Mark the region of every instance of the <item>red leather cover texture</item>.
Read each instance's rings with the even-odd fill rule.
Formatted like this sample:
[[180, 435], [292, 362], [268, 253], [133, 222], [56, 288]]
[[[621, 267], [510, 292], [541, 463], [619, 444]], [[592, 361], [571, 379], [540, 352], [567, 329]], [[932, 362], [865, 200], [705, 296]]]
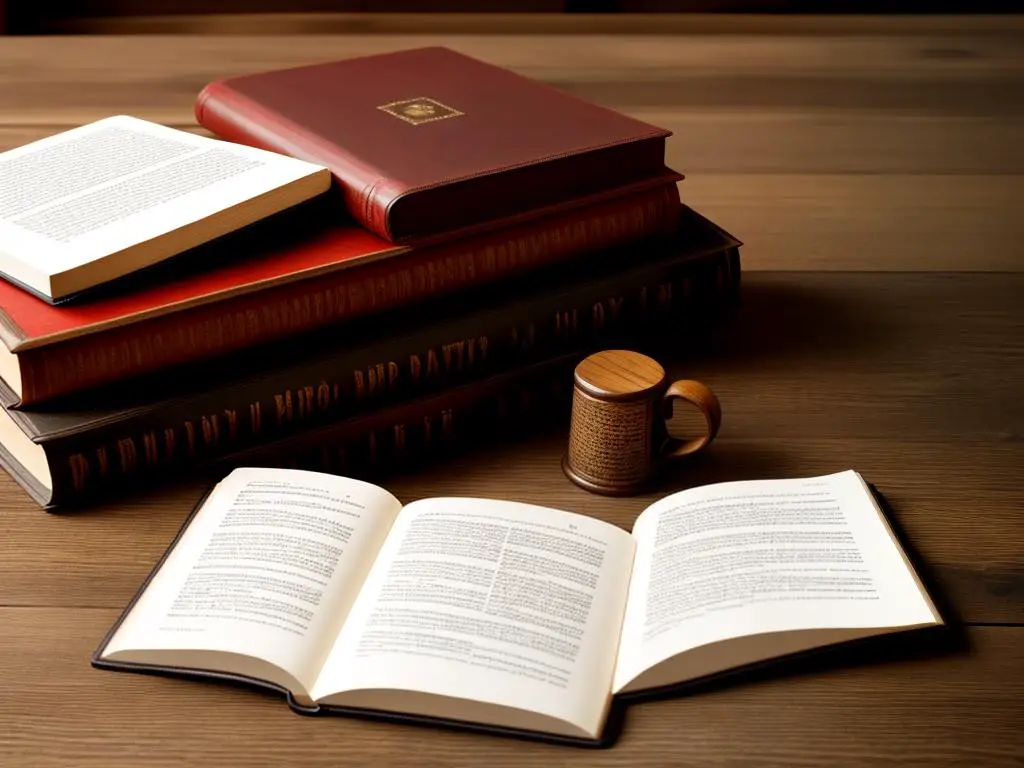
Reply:
[[289, 229], [285, 243], [199, 270], [184, 270], [162, 281], [147, 282], [139, 289], [65, 307], [54, 307], [4, 281], [0, 281], [0, 324], [6, 345], [18, 355], [22, 376], [22, 405], [38, 403], [132, 377], [195, 362], [322, 328], [349, 319], [494, 282], [502, 277], [644, 238], [670, 234], [678, 227], [679, 191], [671, 180], [481, 236], [421, 248], [397, 247], [352, 224], [323, 226], [296, 240]]
[[407, 242], [507, 225], [520, 215], [563, 199], [625, 184], [663, 171], [665, 142], [671, 132], [586, 101], [529, 78], [442, 47], [430, 47], [247, 75], [211, 82], [196, 99], [195, 114], [200, 124], [222, 138], [282, 153], [329, 167], [354, 219], [387, 241]]

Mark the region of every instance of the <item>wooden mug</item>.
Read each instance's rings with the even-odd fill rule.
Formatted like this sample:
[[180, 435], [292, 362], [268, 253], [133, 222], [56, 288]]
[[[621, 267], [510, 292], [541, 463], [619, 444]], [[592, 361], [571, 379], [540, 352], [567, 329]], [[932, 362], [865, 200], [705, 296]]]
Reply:
[[[568, 451], [562, 459], [563, 472], [576, 484], [589, 491], [607, 495], [625, 495], [639, 491], [670, 461], [699, 452], [714, 440], [721, 422], [721, 408], [716, 395], [703, 383], [691, 380], [669, 382], [663, 367], [650, 357], [628, 350], [607, 350], [586, 357], [575, 369]], [[701, 436], [679, 441], [669, 435], [666, 424], [677, 401], [685, 401], [695, 406], [703, 415], [706, 428]]]

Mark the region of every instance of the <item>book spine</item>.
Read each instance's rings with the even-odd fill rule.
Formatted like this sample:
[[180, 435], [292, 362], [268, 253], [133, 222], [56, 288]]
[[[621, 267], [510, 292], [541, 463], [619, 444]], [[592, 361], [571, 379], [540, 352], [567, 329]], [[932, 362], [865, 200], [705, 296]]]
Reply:
[[510, 276], [635, 241], [667, 235], [678, 227], [679, 191], [673, 183], [581, 210], [481, 237], [415, 250], [406, 254], [159, 317], [27, 351], [18, 355], [22, 376], [22, 405], [31, 405], [162, 370], [206, 360], [324, 328], [338, 323], [493, 283]]
[[418, 397], [445, 398], [450, 391], [471, 392], [483, 377], [500, 376], [567, 355], [581, 354], [607, 343], [639, 345], [656, 328], [678, 335], [679, 323], [666, 320], [685, 320], [688, 330], [708, 325], [736, 299], [739, 285], [739, 252], [735, 247], [690, 263], [685, 262], [626, 292], [598, 293], [556, 306], [538, 307], [534, 319], [519, 318], [487, 335], [432, 340], [421, 335], [399, 355], [400, 346], [389, 349], [387, 357], [366, 351], [351, 368], [352, 358], [327, 363], [321, 372], [309, 371], [282, 387], [283, 380], [275, 380], [276, 389], [258, 392], [247, 384], [218, 398], [218, 404], [194, 402], [187, 412], [175, 406], [53, 442], [48, 446], [55, 505], [69, 504], [123, 484], [136, 477], [171, 472], [185, 466], [208, 463], [223, 456], [288, 439], [316, 440], [317, 430], [339, 423], [374, 423], [379, 430], [407, 422], [395, 415]]
[[386, 224], [386, 216], [376, 215], [371, 202], [374, 191], [383, 181], [378, 170], [363, 163], [332, 142], [323, 139], [298, 124], [244, 96], [223, 81], [215, 81], [206, 86], [197, 97], [194, 107], [194, 114], [199, 124], [220, 138], [261, 149], [272, 151], [329, 168], [336, 181], [335, 188], [343, 196], [347, 210], [358, 223], [384, 239], [393, 240]]
[[559, 428], [567, 422], [570, 411], [573, 369], [583, 356], [582, 351], [556, 357], [464, 386], [354, 418], [307, 433], [221, 457], [212, 464], [225, 472], [237, 467], [268, 466], [320, 471], [370, 478], [445, 458], [466, 449], [531, 434], [539, 429]]

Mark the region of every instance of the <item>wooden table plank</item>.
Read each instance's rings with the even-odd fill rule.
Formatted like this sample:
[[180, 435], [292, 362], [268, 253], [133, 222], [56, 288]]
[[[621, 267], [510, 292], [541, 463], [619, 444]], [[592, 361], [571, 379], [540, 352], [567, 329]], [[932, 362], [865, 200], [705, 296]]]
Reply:
[[683, 199], [745, 242], [746, 266], [750, 269], [839, 270], [964, 270], [1019, 271], [1024, 269], [1024, 250], [1020, 246], [1024, 225], [1013, 201], [1024, 199], [1024, 176], [824, 175], [694, 174], [679, 185]]
[[[493, 448], [441, 466], [389, 479], [385, 484], [404, 501], [447, 493], [515, 498], [596, 515], [628, 529], [636, 515], [658, 496], [681, 487], [735, 479], [819, 474], [855, 467], [886, 493], [908, 538], [934, 572], [937, 588], [964, 621], [1024, 624], [1024, 516], [1024, 491], [1018, 481], [1024, 461], [1024, 405], [1019, 396], [1024, 380], [1024, 275], [753, 273], [745, 277], [744, 304], [731, 322], [709, 337], [680, 344], [671, 372], [706, 381], [718, 391], [725, 414], [719, 440], [708, 454], [679, 469], [658, 492], [627, 499], [608, 499], [581, 492], [561, 475], [559, 459], [564, 447], [564, 429], [522, 445]], [[58, 518], [41, 512], [5, 477], [0, 479], [0, 495], [9, 505], [0, 522], [0, 605], [117, 607], [125, 603], [169, 541], [204, 485], [185, 481], [175, 490], [163, 489], [93, 513]]]
[[[568, 87], [591, 98], [628, 107], [751, 107], [761, 109], [787, 107], [845, 109], [933, 115], [990, 116], [1020, 115], [1024, 108], [1019, 99], [1024, 60], [1020, 30], [998, 37], [859, 37], [627, 35], [565, 36], [465, 35], [440, 38], [428, 35], [194, 36], [11, 38], [4, 43], [0, 73], [0, 112], [5, 123], [59, 123], [86, 110], [164, 111], [161, 120], [188, 121], [195, 93], [212, 79], [274, 68], [377, 53], [439, 43], [539, 79]], [[45, 44], [59, 48], [61, 56], [39, 57], [38, 49]]]
[[[1024, 172], [1024, 148], [1018, 138], [1024, 131], [1024, 118], [1011, 116], [991, 117], [906, 115], [847, 110], [842, 112], [804, 107], [779, 110], [697, 107], [630, 107], [606, 101], [609, 106], [674, 132], [667, 146], [667, 164], [684, 170], [688, 175], [735, 174], [835, 175], [839, 174], [1016, 175]], [[33, 141], [79, 124], [70, 114], [64, 123], [37, 125], [0, 123], [0, 152]], [[181, 121], [167, 121], [173, 127], [209, 135], [186, 114]], [[162, 119], [169, 116], [138, 109], [137, 117]], [[99, 109], [81, 112], [82, 121], [104, 115]]]
[[621, 741], [612, 750], [590, 751], [341, 718], [316, 719], [296, 716], [278, 697], [211, 684], [93, 670], [88, 657], [116, 616], [115, 610], [0, 609], [0, 674], [10, 694], [0, 699], [0, 752], [10, 764], [101, 766], [166, 766], [186, 764], [265, 766], [299, 763], [310, 768], [352, 763], [464, 766], [506, 766], [543, 764], [613, 766], [702, 765], [758, 767], [824, 764], [835, 766], [892, 763], [903, 765], [1014, 765], [1024, 750], [1024, 732], [1019, 727], [1024, 688], [1024, 628], [986, 628], [969, 630], [962, 648], [933, 649], [918, 642], [896, 652], [885, 649], [792, 669], [671, 700], [651, 702], [630, 708]]

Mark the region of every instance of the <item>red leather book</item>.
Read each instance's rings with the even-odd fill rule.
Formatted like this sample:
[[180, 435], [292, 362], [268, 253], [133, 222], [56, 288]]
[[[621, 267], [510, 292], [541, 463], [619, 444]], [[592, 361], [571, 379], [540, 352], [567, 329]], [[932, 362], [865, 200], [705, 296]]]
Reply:
[[404, 243], [504, 226], [562, 200], [625, 184], [663, 172], [666, 139], [671, 132], [586, 101], [513, 72], [438, 46], [247, 75], [216, 81], [206, 86], [196, 99], [195, 115], [199, 123], [220, 137], [328, 166], [354, 219], [385, 240]]
[[198, 253], [204, 268], [169, 271], [159, 280], [146, 280], [140, 287], [57, 308], [10, 284], [0, 280], [0, 375], [20, 399], [20, 405], [35, 404], [130, 378], [212, 358], [334, 325], [340, 322], [497, 281], [506, 276], [566, 260], [593, 251], [674, 232], [678, 225], [679, 195], [672, 173], [662, 180], [576, 201], [565, 209], [518, 226], [467, 239], [418, 248], [393, 245], [352, 224], [323, 223], [330, 218], [314, 208], [304, 225], [301, 211], [267, 224], [280, 229], [252, 230], [212, 246], [220, 249], [212, 259]]

